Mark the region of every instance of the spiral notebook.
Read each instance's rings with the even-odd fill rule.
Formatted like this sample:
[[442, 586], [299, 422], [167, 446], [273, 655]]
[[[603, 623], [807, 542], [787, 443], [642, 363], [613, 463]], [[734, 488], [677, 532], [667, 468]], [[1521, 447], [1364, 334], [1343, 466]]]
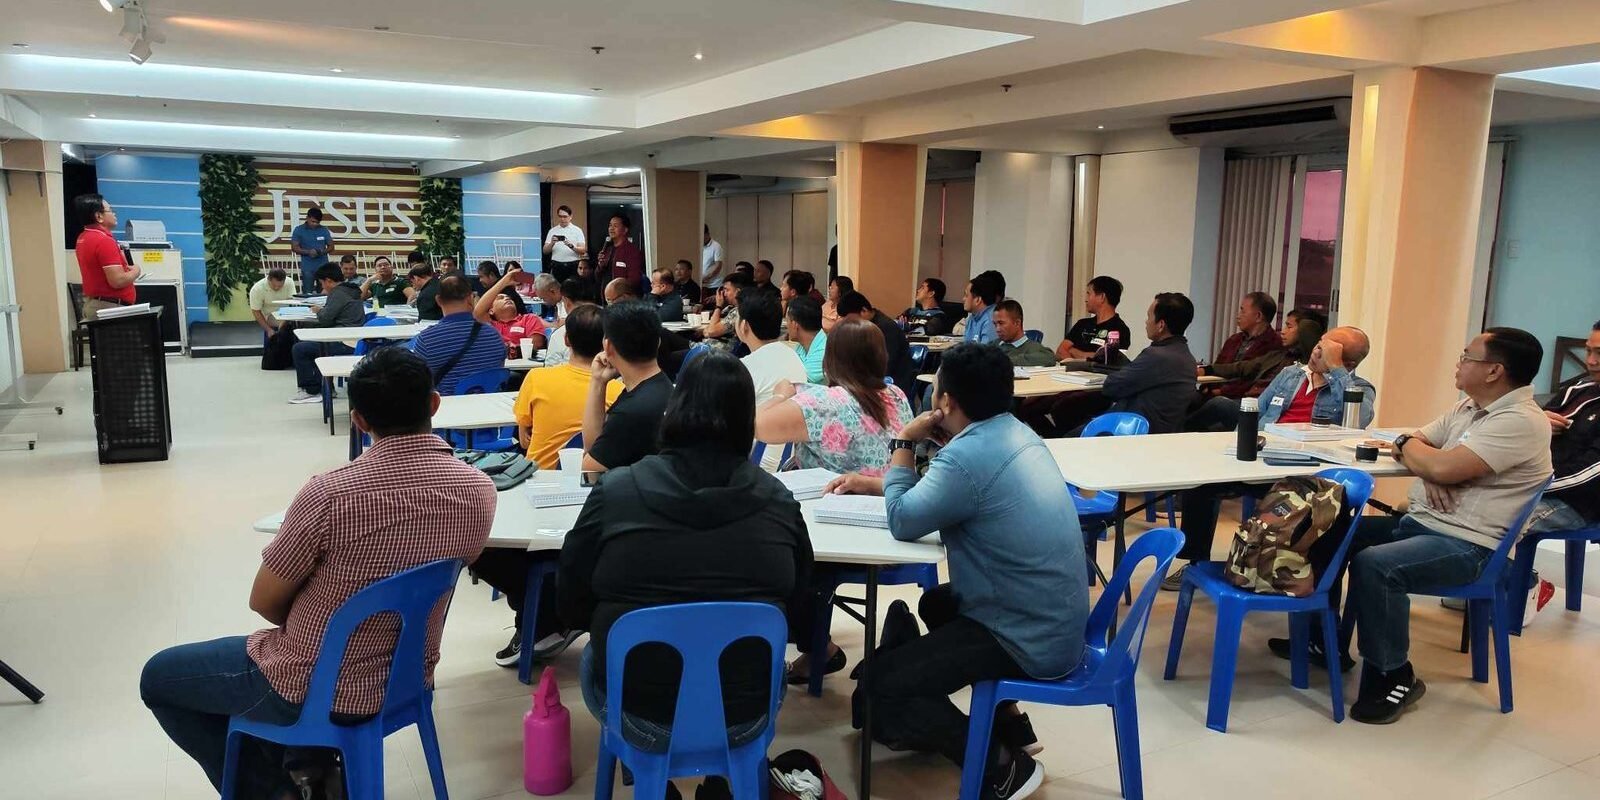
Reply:
[[796, 500], [803, 501], [822, 497], [827, 484], [840, 474], [820, 467], [776, 473], [775, 477], [790, 490]]
[[586, 501], [590, 491], [590, 487], [582, 487], [562, 482], [528, 482], [527, 495], [534, 508], [544, 508], [583, 505]]
[[876, 496], [831, 494], [821, 497], [813, 511], [813, 515], [817, 522], [840, 524], [887, 529], [888, 524], [885, 498]]

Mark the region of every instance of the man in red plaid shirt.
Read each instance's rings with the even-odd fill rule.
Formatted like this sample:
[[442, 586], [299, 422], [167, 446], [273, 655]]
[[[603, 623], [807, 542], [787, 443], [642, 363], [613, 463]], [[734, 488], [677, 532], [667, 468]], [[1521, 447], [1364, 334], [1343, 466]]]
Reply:
[[[442, 559], [476, 560], [489, 536], [497, 501], [491, 480], [453, 457], [451, 447], [431, 432], [430, 419], [439, 402], [426, 361], [402, 348], [380, 348], [358, 365], [348, 379], [352, 421], [374, 441], [357, 460], [310, 479], [287, 510], [280, 531], [266, 548], [251, 592], [250, 607], [274, 626], [252, 634], [177, 646], [158, 653], [146, 664], [141, 679], [141, 696], [171, 739], [200, 764], [213, 784], [221, 791], [226, 731], [233, 714], [281, 725], [298, 719], [328, 620], [346, 600], [366, 586], [416, 566]], [[351, 722], [370, 717], [380, 711], [399, 625], [392, 615], [379, 615], [360, 626], [348, 642], [333, 705], [334, 722]], [[284, 766], [284, 747], [254, 740], [241, 753], [238, 796], [248, 798], [299, 797]], [[441, 603], [430, 622], [425, 663], [429, 684], [438, 658], [445, 604]]]

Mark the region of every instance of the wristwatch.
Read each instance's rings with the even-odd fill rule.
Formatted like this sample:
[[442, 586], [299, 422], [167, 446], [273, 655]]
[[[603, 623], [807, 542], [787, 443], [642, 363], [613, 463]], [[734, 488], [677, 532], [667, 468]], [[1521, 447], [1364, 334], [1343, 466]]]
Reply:
[[1408, 433], [1397, 436], [1393, 443], [1393, 453], [1396, 460], [1400, 460], [1402, 456], [1404, 446], [1414, 437]]
[[892, 439], [889, 444], [889, 451], [891, 458], [896, 450], [909, 450], [914, 452], [917, 444], [915, 441], [904, 439]]

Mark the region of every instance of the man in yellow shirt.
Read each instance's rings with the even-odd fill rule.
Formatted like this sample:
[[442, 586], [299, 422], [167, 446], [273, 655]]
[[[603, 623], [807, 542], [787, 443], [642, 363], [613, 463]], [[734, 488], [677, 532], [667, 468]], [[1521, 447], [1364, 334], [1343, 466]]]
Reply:
[[[568, 364], [531, 370], [524, 380], [514, 405], [519, 443], [527, 449], [527, 458], [543, 469], [556, 469], [559, 463], [558, 454], [574, 436], [581, 432], [584, 407], [588, 396], [592, 362], [603, 346], [603, 334], [600, 309], [594, 305], [575, 306], [562, 329], [555, 334], [565, 336], [572, 357]], [[623, 389], [621, 381], [612, 381], [606, 388], [606, 407], [614, 402]]]

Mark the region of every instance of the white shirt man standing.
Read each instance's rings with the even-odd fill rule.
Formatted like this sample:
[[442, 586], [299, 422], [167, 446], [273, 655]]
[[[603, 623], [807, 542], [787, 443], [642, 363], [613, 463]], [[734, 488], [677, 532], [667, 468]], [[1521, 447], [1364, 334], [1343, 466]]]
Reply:
[[548, 229], [543, 246], [543, 252], [550, 257], [550, 271], [559, 283], [577, 274], [578, 261], [587, 254], [588, 250], [585, 236], [582, 229], [572, 223], [573, 213], [569, 206], [561, 205], [556, 212], [558, 224]]
[[722, 245], [711, 237], [709, 226], [705, 226], [703, 232], [702, 267], [700, 284], [703, 291], [715, 290], [721, 287], [724, 281], [724, 265]]

